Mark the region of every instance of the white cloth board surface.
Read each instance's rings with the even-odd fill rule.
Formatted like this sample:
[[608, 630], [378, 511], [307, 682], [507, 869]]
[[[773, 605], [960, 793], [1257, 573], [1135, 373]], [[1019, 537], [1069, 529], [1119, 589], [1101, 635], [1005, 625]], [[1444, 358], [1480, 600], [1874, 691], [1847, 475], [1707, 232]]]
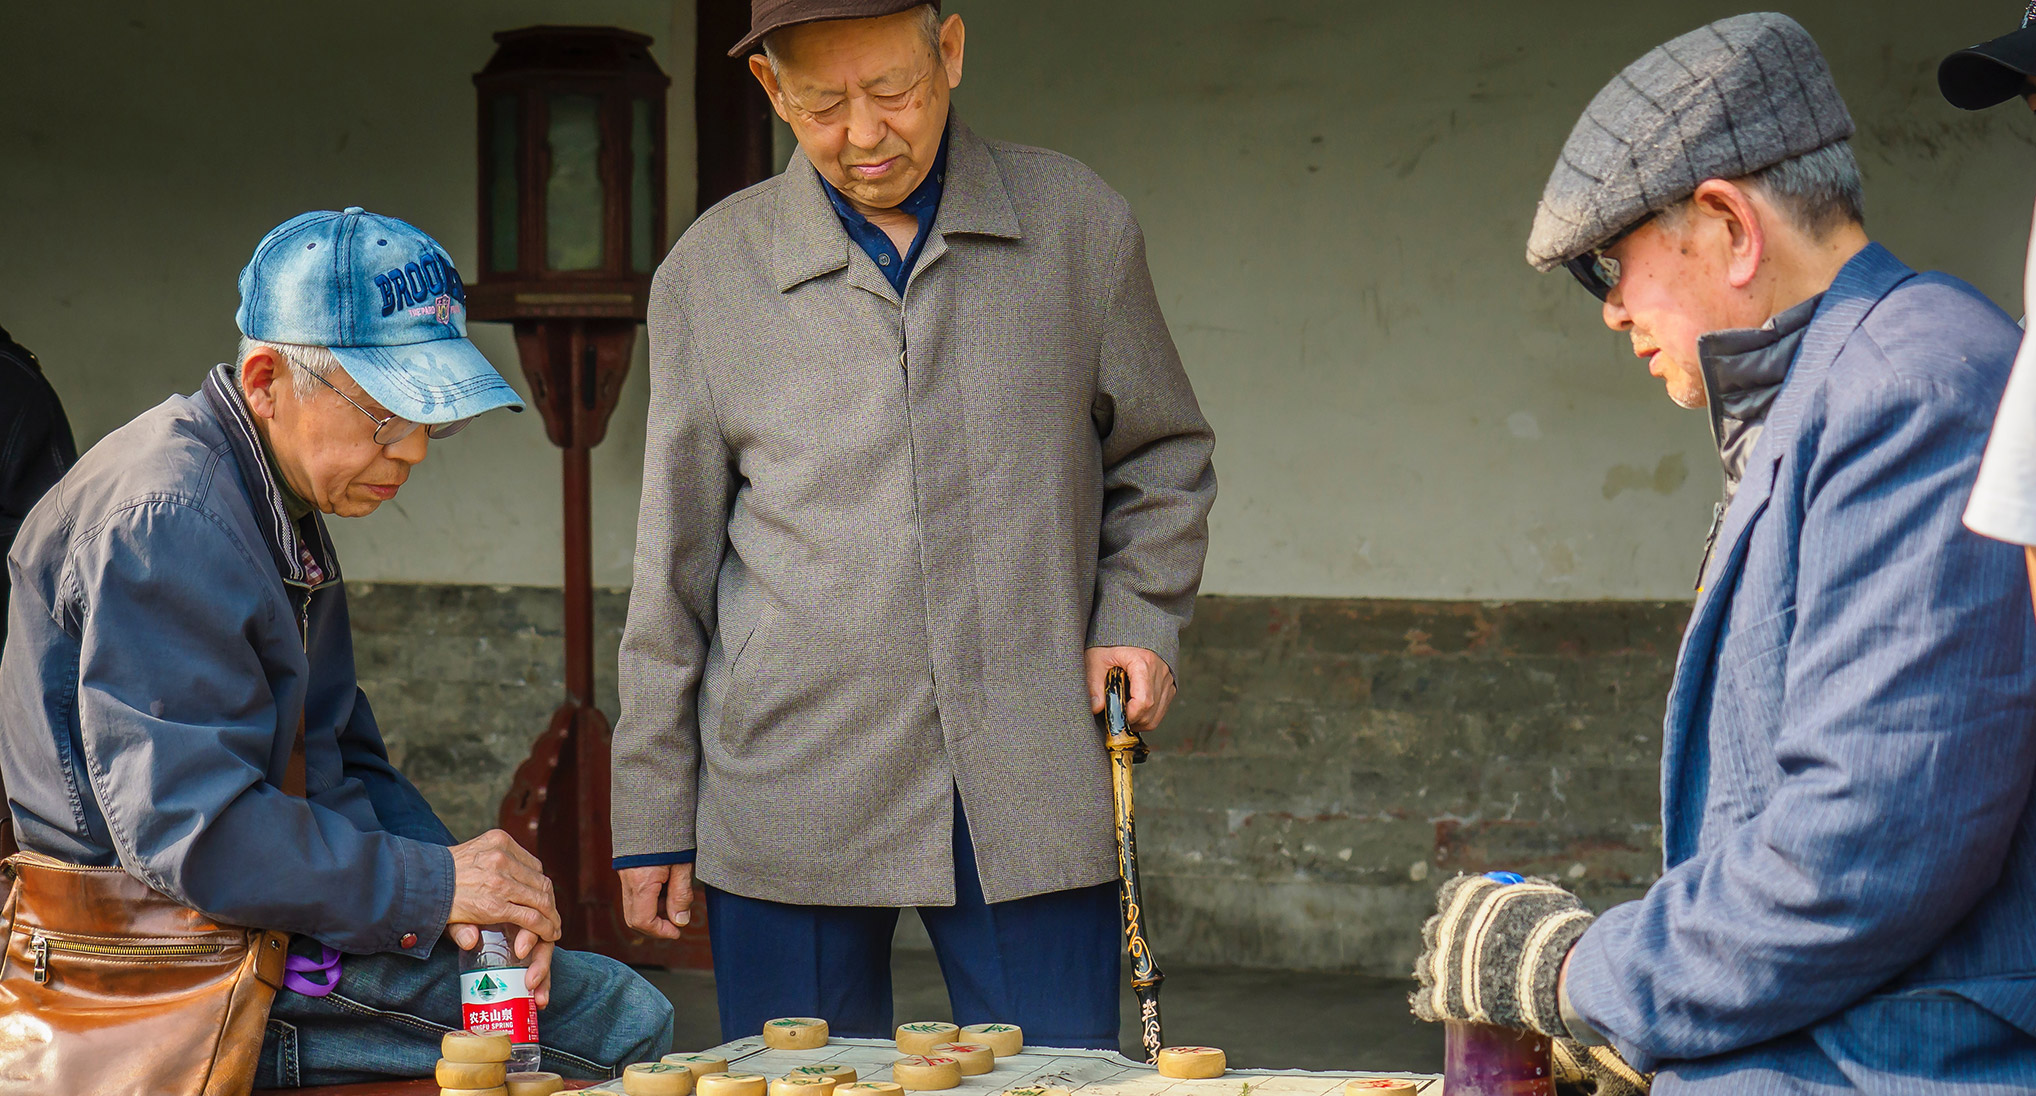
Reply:
[[[1358, 1078], [1388, 1077], [1416, 1081], [1421, 1096], [1442, 1096], [1440, 1076], [1414, 1073], [1316, 1072], [1297, 1070], [1231, 1069], [1223, 1077], [1203, 1080], [1178, 1080], [1161, 1076], [1149, 1065], [1133, 1061], [1113, 1051], [1028, 1047], [1019, 1055], [998, 1059], [991, 1073], [962, 1078], [955, 1096], [992, 1096], [1012, 1088], [1034, 1085], [1063, 1086], [1076, 1096], [1342, 1096], [1344, 1082]], [[890, 1064], [901, 1055], [891, 1040], [832, 1038], [826, 1047], [803, 1051], [767, 1049], [759, 1036], [732, 1041], [701, 1052], [728, 1059], [730, 1070], [778, 1078], [801, 1065], [844, 1064], [855, 1067], [860, 1081], [890, 1080]], [[614, 1080], [583, 1091], [622, 1094], [622, 1081]]]

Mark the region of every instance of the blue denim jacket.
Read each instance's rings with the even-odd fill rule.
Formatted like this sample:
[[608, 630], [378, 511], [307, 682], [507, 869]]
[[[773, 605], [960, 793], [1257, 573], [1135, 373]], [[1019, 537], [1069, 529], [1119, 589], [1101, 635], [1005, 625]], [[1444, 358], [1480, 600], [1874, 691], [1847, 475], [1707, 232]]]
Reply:
[[[347, 953], [429, 953], [450, 914], [453, 888], [450, 835], [415, 788], [391, 766], [368, 703], [357, 687], [344, 590], [320, 516], [292, 523], [229, 368], [221, 365], [194, 396], [173, 397], [101, 440], [28, 516], [7, 561], [14, 585], [4, 657], [0, 657], [0, 770], [21, 846], [75, 863], [120, 866], [165, 894], [221, 921], [303, 934]], [[306, 722], [306, 799], [280, 791], [300, 713]]]

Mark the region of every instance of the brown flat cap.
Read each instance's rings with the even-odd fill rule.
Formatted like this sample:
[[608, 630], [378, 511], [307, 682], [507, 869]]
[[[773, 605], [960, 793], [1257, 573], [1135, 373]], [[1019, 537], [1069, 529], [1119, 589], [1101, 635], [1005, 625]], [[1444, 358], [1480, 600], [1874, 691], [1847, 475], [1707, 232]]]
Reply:
[[905, 11], [930, 2], [936, 11], [940, 10], [940, 0], [751, 0], [752, 22], [748, 34], [729, 51], [729, 56], [739, 58], [757, 51], [766, 35], [784, 27], [818, 21], [883, 17]]

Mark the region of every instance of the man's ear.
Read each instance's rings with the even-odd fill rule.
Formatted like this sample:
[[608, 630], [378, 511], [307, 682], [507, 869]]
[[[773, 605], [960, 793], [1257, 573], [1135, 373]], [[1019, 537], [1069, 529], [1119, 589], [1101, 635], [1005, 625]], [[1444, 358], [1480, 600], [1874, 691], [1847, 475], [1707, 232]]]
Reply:
[[1767, 240], [1760, 209], [1746, 189], [1734, 183], [1720, 179], [1709, 179], [1700, 184], [1692, 198], [1698, 215], [1709, 220], [1715, 229], [1723, 233], [1727, 245], [1726, 272], [1728, 282], [1735, 289], [1745, 289], [1758, 273], [1765, 254]]
[[942, 25], [940, 33], [940, 56], [950, 90], [958, 87], [962, 80], [965, 42], [965, 26], [959, 13], [948, 16]]
[[748, 65], [753, 75], [758, 81], [777, 116], [789, 125], [791, 121], [782, 100], [781, 87], [767, 57], [761, 53], [754, 53], [748, 59]]
[[273, 419], [276, 414], [276, 402], [275, 387], [281, 379], [281, 362], [275, 352], [266, 348], [258, 347], [249, 353], [240, 365], [239, 384], [250, 411], [258, 418]]

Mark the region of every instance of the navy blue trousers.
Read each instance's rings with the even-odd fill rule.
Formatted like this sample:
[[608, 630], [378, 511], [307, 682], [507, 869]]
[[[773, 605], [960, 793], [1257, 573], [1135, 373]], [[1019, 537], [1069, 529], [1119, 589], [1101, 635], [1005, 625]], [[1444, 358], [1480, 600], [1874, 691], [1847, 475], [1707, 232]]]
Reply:
[[[955, 816], [956, 905], [919, 908], [946, 982], [955, 1024], [1002, 1022], [1020, 1025], [1030, 1045], [1111, 1049], [1118, 1048], [1121, 923], [1115, 882], [995, 904], [985, 903], [964, 816], [957, 800]], [[898, 908], [793, 905], [748, 898], [707, 886], [706, 901], [723, 1039], [754, 1036], [770, 1018], [808, 1015], [826, 1019], [834, 1036], [890, 1039], [895, 1034], [890, 961]]]

